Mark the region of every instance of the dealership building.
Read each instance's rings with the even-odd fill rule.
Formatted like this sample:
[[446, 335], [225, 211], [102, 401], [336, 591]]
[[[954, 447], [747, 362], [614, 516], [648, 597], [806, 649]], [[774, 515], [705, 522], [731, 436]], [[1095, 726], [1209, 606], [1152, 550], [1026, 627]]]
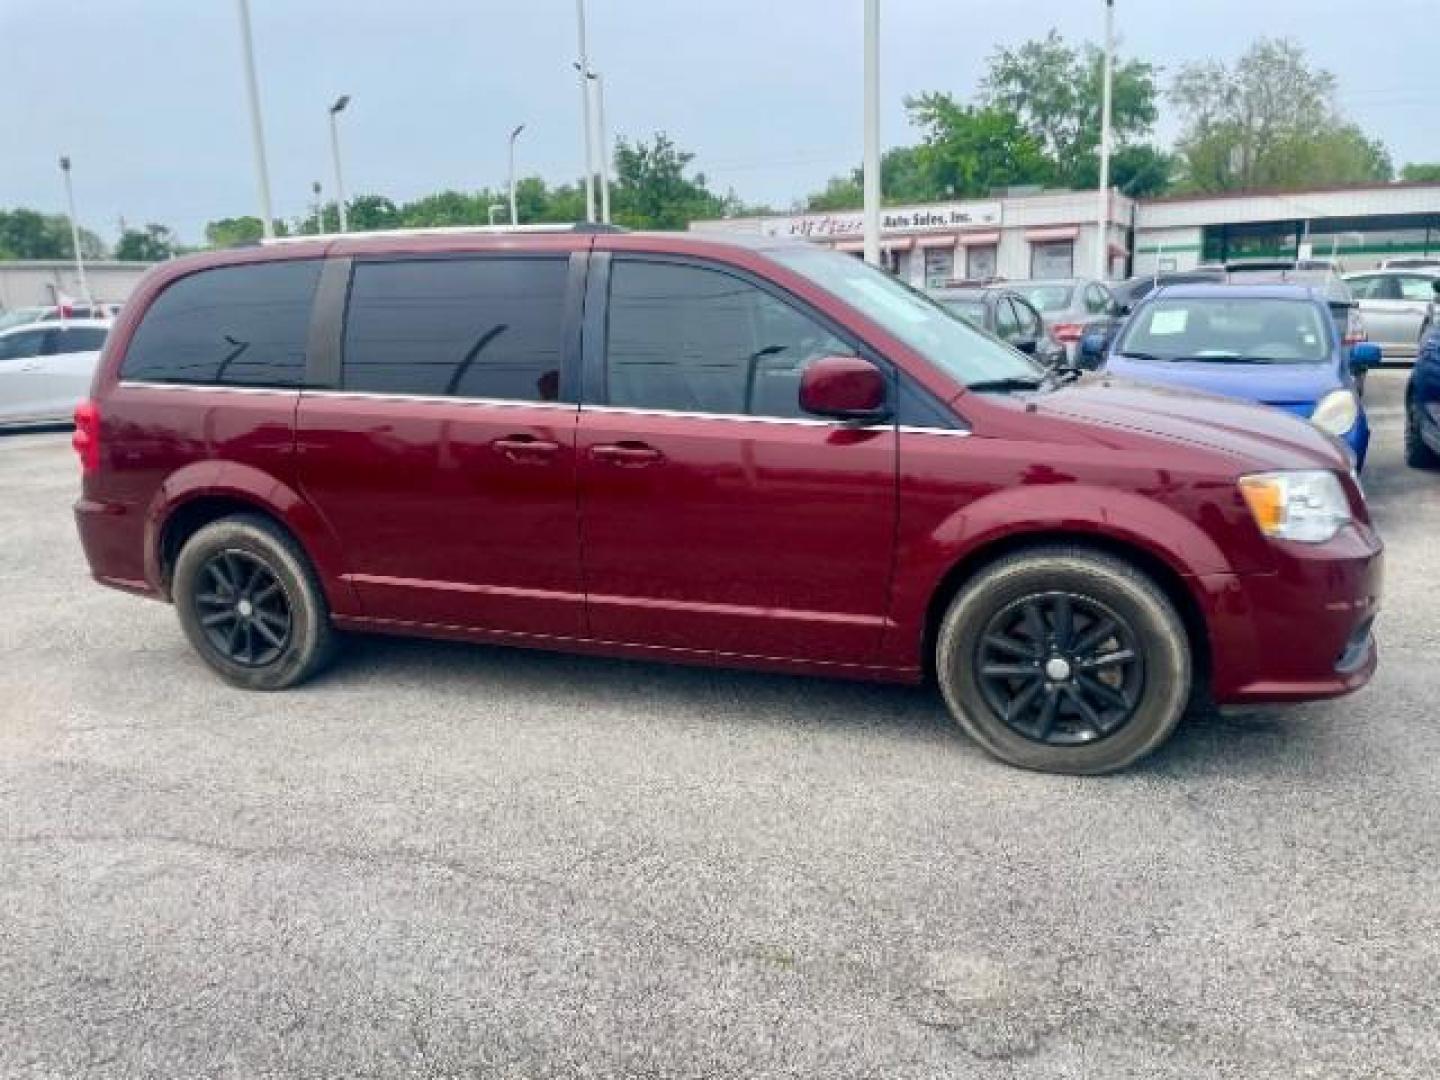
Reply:
[[[1201, 263], [1253, 257], [1335, 257], [1348, 269], [1368, 269], [1386, 258], [1408, 255], [1440, 256], [1440, 183], [1400, 183], [1359, 187], [1133, 199], [1113, 191], [1107, 202], [1104, 231], [1097, 226], [1098, 198], [1094, 192], [1018, 190], [986, 199], [884, 208], [881, 213], [881, 254], [887, 268], [917, 287], [935, 288], [952, 279], [1021, 279], [1094, 275], [1100, 245], [1104, 248], [1108, 277], [1191, 268]], [[689, 228], [800, 238], [857, 255], [863, 248], [863, 219], [859, 210], [696, 221]]]

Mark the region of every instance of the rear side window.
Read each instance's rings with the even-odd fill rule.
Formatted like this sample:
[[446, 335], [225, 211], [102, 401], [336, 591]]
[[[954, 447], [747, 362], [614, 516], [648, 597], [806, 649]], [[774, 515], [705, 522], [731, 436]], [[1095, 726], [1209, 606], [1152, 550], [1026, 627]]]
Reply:
[[7, 335], [0, 339], [0, 360], [29, 358], [40, 355], [44, 347], [48, 330], [33, 330]]
[[799, 387], [804, 370], [817, 359], [832, 355], [851, 355], [855, 352], [807, 315], [737, 276], [701, 267], [623, 259], [616, 261], [611, 273], [607, 365], [608, 396], [611, 406], [704, 413], [800, 418]]
[[354, 391], [530, 401], [557, 400], [563, 348], [564, 308], [568, 269], [567, 258], [488, 257], [357, 263], [353, 271], [344, 337], [343, 387]]
[[150, 382], [291, 387], [303, 383], [306, 344], [312, 299], [321, 266], [319, 259], [215, 268], [186, 276], [165, 289], [146, 312], [128, 348], [121, 370], [122, 378]]
[[98, 351], [103, 347], [107, 332], [99, 328], [68, 328], [53, 331], [49, 351], [55, 354]]

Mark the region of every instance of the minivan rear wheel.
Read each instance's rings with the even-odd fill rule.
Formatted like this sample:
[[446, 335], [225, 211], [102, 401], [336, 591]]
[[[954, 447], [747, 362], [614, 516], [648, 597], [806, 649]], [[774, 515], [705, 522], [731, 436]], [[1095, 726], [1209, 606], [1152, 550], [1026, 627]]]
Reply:
[[260, 515], [238, 515], [219, 520], [198, 530], [183, 546], [175, 563], [172, 593], [183, 631], [196, 651], [227, 682], [246, 689], [277, 690], [294, 686], [317, 672], [332, 656], [335, 638], [322, 592], [303, 550], [279, 527]]
[[1170, 601], [1151, 578], [1118, 558], [1080, 548], [1050, 547], [1011, 555], [980, 571], [954, 598], [937, 635], [937, 677], [947, 705], [960, 726], [991, 754], [1015, 766], [1059, 773], [1096, 774], [1122, 769], [1150, 752], [1167, 739], [1184, 713], [1191, 691], [1191, 655], [1184, 626]]

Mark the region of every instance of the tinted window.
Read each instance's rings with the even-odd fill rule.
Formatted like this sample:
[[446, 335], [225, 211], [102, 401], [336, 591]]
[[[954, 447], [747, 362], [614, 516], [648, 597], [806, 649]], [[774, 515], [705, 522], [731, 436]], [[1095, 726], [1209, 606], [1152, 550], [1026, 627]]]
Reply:
[[1105, 311], [1110, 303], [1107, 293], [1100, 286], [1091, 285], [1086, 288], [1085, 298], [1087, 310], [1092, 313], [1100, 313]]
[[1042, 325], [1039, 315], [1027, 304], [1023, 300], [1012, 299], [1021, 332], [1021, 337], [1029, 339], [1038, 339], [1042, 331]]
[[1410, 300], [1429, 301], [1435, 297], [1434, 285], [1437, 279], [1428, 277], [1412, 276], [1405, 276], [1398, 278], [1401, 299]]
[[317, 259], [224, 267], [202, 271], [182, 278], [166, 288], [148, 309], [129, 346], [121, 371], [124, 378], [157, 382], [278, 386], [298, 386], [303, 381], [306, 343], [311, 302], [321, 265]]
[[1022, 285], [1016, 285], [1016, 290], [1032, 305], [1042, 312], [1052, 312], [1063, 311], [1069, 308], [1074, 290], [1071, 286], [1047, 284], [1043, 285]]
[[53, 331], [48, 351], [55, 354], [65, 353], [98, 351], [103, 347], [107, 334], [106, 330], [99, 328], [68, 328]]
[[506, 258], [502, 257], [357, 263], [353, 273], [344, 339], [343, 384], [346, 389], [374, 392], [535, 401], [557, 399], [563, 346], [564, 303], [568, 264], [565, 258]]
[[47, 331], [37, 330], [8, 335], [0, 339], [0, 360], [25, 358], [40, 355], [42, 351]]
[[692, 266], [617, 259], [611, 273], [607, 366], [609, 401], [614, 406], [793, 418], [806, 416], [797, 405], [801, 374], [814, 360], [831, 355], [849, 355], [854, 351], [804, 314], [766, 292], [731, 274]]
[[1019, 332], [1019, 322], [1009, 298], [1005, 298], [1000, 300], [997, 306], [997, 315], [996, 334], [1007, 341], [1016, 338]]

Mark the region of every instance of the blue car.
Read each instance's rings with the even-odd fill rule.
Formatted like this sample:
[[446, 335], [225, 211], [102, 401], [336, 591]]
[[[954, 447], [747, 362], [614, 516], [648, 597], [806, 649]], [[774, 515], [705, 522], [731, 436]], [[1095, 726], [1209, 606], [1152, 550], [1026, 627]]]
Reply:
[[[1440, 468], [1440, 324], [1433, 325], [1420, 343], [1416, 361], [1407, 385], [1405, 403], [1406, 408], [1405, 453], [1407, 463], [1412, 467], [1433, 469]], [[1435, 290], [1440, 296], [1440, 282]]]
[[[1364, 372], [1380, 362], [1380, 348], [1369, 341], [1347, 346], [1344, 337], [1349, 311], [1320, 289], [1296, 284], [1236, 285], [1192, 284], [1163, 287], [1141, 301], [1116, 337], [1102, 366], [1106, 372], [1138, 380], [1245, 399], [1279, 408], [1303, 418], [1346, 443], [1358, 470], [1363, 464], [1371, 434], [1361, 398]], [[1104, 342], [1086, 339], [1081, 350], [1100, 352]]]

